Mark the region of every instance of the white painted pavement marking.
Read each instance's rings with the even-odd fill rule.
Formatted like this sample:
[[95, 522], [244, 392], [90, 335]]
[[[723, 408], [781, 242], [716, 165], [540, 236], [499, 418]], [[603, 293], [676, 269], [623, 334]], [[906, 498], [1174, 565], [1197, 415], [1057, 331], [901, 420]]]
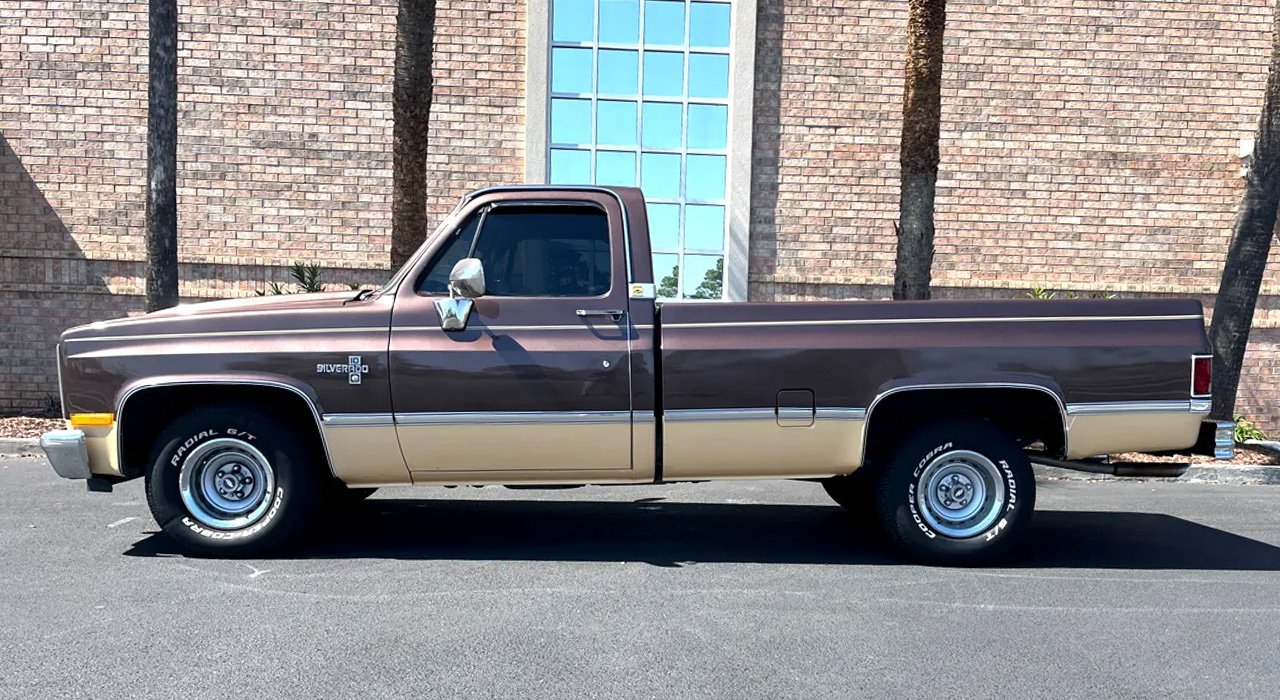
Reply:
[[114, 528], [132, 521], [138, 519], [135, 517], [127, 517], [107, 525], [108, 528]]

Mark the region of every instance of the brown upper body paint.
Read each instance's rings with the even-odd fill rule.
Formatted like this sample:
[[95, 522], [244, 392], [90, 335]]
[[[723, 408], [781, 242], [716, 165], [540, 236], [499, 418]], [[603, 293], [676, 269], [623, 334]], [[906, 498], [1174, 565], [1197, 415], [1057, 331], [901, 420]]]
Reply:
[[[635, 188], [544, 188], [488, 189], [465, 198], [409, 263], [383, 288], [359, 300], [353, 292], [282, 296], [205, 303], [70, 329], [58, 347], [65, 413], [110, 412], [127, 419], [126, 398], [147, 387], [178, 383], [252, 383], [287, 386], [308, 399], [318, 416], [394, 415], [408, 474], [457, 469], [438, 460], [463, 460], [463, 453], [440, 455], [434, 447], [440, 432], [430, 427], [464, 413], [480, 427], [521, 414], [556, 424], [607, 415], [661, 426], [665, 412], [770, 409], [811, 391], [817, 408], [868, 409], [881, 395], [907, 386], [1010, 385], [1041, 387], [1062, 405], [1190, 400], [1191, 356], [1210, 352], [1198, 302], [1187, 300], [1099, 300], [659, 304], [633, 287], [654, 284], [643, 195]], [[599, 298], [479, 297], [465, 331], [444, 331], [432, 297], [419, 292], [419, 282], [455, 230], [489, 206], [535, 203], [562, 203], [602, 210], [608, 218], [612, 287]], [[574, 466], [598, 457], [597, 471], [629, 470], [648, 478], [662, 445], [594, 445], [571, 456]], [[656, 430], [634, 431], [632, 442], [660, 440]], [[543, 471], [555, 471], [553, 457], [531, 455]], [[625, 310], [621, 317], [581, 315], [579, 311]], [[475, 471], [502, 471], [497, 463], [473, 465]], [[574, 438], [620, 434], [581, 430]], [[1190, 444], [1179, 434], [1169, 442]]]

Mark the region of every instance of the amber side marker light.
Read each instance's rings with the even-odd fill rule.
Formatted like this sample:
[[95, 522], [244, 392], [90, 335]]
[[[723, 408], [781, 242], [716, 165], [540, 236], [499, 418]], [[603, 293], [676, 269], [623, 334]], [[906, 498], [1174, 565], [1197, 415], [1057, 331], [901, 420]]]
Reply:
[[79, 414], [72, 414], [70, 418], [70, 426], [73, 428], [90, 427], [110, 427], [114, 425], [114, 413], [81, 413]]

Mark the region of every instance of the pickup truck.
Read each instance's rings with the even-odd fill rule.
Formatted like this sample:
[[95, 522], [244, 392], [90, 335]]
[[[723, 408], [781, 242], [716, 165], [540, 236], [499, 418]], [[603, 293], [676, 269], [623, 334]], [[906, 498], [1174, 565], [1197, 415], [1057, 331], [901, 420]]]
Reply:
[[657, 299], [643, 193], [632, 187], [512, 186], [480, 190], [465, 197], [408, 263], [378, 290], [263, 297], [202, 303], [69, 329], [56, 345], [66, 429], [44, 434], [42, 444], [56, 473], [106, 491], [118, 482], [143, 476], [148, 505], [159, 526], [187, 552], [208, 556], [262, 555], [292, 542], [319, 517], [388, 485], [500, 485], [528, 487], [770, 478], [820, 481], [837, 504], [877, 519], [906, 553], [930, 563], [971, 564], [1004, 555], [1025, 535], [1036, 501], [1032, 462], [1130, 475], [1160, 475], [1169, 466], [1112, 465], [1097, 456], [1126, 452], [1179, 450], [1219, 439], [1228, 457], [1230, 424], [1208, 424], [1211, 359], [1200, 304], [1191, 300], [972, 300], [916, 302], [664, 303]]

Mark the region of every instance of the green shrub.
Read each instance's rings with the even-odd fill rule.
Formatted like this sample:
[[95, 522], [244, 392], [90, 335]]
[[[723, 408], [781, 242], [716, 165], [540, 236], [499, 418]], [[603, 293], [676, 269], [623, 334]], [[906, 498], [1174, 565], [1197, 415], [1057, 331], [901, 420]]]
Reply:
[[1235, 442], [1240, 443], [1249, 440], [1267, 440], [1267, 435], [1255, 423], [1249, 420], [1244, 416], [1237, 416], [1235, 420], [1236, 425], [1235, 430]]
[[[290, 270], [290, 275], [297, 286], [296, 290], [291, 290], [277, 282], [271, 282], [267, 290], [257, 290], [256, 295], [261, 296], [303, 293], [324, 292], [324, 285], [321, 268], [318, 263], [305, 264], [301, 262], [294, 262]], [[350, 289], [357, 290], [362, 286], [357, 284], [349, 284]]]

